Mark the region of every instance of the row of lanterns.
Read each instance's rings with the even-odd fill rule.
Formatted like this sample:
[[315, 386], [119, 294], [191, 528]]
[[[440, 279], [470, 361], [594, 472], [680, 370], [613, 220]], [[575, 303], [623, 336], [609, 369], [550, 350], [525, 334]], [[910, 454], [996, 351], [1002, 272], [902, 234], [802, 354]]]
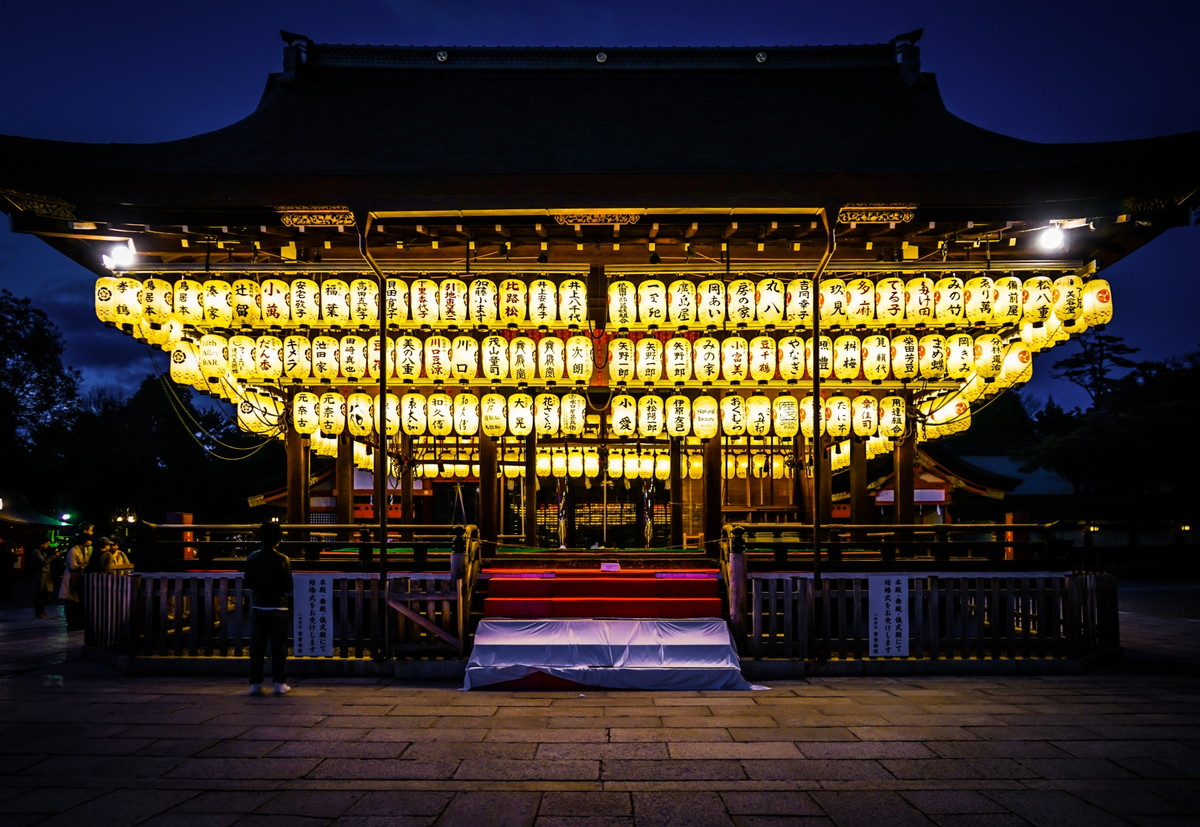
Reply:
[[[990, 326], [1080, 320], [1093, 327], [1111, 320], [1111, 290], [1103, 278], [1085, 282], [1076, 275], [1019, 277], [1011, 276], [942, 277], [822, 279], [817, 287], [811, 278], [707, 279], [612, 281], [608, 287], [608, 323], [619, 328], [671, 326], [810, 326], [815, 308], [825, 327], [926, 326]], [[100, 321], [135, 327], [143, 322], [156, 327], [175, 321], [196, 331], [252, 327], [376, 327], [379, 319], [379, 291], [375, 279], [251, 279], [181, 279], [174, 283], [153, 276], [143, 281], [127, 276], [105, 276], [96, 281], [95, 306]], [[388, 325], [580, 327], [587, 324], [587, 287], [583, 279], [511, 278], [501, 280], [445, 278], [439, 281], [423, 277], [385, 279], [384, 311]]]
[[[189, 386], [222, 380], [227, 376], [250, 382], [337, 383], [378, 379], [380, 337], [305, 335], [224, 336], [208, 333], [196, 340], [182, 339], [174, 344], [171, 359], [173, 379]], [[399, 382], [557, 382], [590, 383], [596, 368], [594, 342], [587, 336], [529, 338], [488, 336], [481, 341], [469, 335], [450, 337], [438, 334], [421, 339], [415, 336], [385, 337], [390, 378]], [[658, 339], [648, 336], [636, 341], [621, 336], [608, 344], [607, 377], [609, 386], [640, 382], [650, 385], [784, 380], [792, 383], [812, 378], [814, 354], [811, 337], [762, 335], [747, 339], [742, 336]], [[975, 374], [992, 381], [1004, 372], [1006, 359], [1016, 346], [995, 334], [877, 334], [859, 335], [819, 336], [816, 356], [820, 377], [848, 382], [862, 379], [877, 384], [887, 380], [961, 380]], [[1020, 339], [1035, 351], [1069, 336], [1062, 324], [1023, 325]]]

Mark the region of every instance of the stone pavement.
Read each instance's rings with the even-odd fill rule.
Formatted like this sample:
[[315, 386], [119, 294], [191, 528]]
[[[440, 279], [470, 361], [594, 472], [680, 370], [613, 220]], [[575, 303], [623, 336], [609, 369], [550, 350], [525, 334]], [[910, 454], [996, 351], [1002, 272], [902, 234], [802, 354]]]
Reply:
[[221, 677], [129, 677], [80, 659], [81, 635], [63, 631], [61, 621], [34, 621], [27, 609], [0, 611], [0, 825], [69, 825], [538, 825], [755, 825], [804, 823], [848, 825], [1143, 825], [1200, 824], [1200, 621], [1122, 613], [1126, 662], [1082, 677], [827, 678], [777, 682], [760, 692], [460, 692], [455, 684], [369, 679], [305, 679], [287, 696], [248, 697], [245, 683]]

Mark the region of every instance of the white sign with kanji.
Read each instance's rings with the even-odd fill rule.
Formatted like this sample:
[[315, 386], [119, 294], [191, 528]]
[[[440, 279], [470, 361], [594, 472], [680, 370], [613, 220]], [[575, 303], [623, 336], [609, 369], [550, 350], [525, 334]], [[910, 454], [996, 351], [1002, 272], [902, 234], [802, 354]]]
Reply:
[[868, 611], [870, 642], [869, 657], [907, 657], [909, 653], [909, 628], [910, 612], [908, 603], [909, 587], [909, 576], [887, 574], [869, 576]]
[[334, 649], [332, 635], [332, 607], [333, 577], [326, 574], [295, 574], [294, 579], [294, 620], [293, 651], [296, 656], [334, 656]]

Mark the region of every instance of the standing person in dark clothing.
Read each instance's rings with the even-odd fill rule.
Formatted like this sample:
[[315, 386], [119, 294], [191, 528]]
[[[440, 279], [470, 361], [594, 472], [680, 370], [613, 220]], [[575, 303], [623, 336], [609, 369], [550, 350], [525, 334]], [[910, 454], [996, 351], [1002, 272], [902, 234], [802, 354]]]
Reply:
[[55, 585], [54, 580], [53, 563], [61, 554], [52, 548], [50, 539], [47, 535], [43, 535], [37, 539], [29, 557], [32, 568], [32, 575], [34, 579], [34, 606], [35, 616], [40, 619], [51, 619], [46, 610], [48, 605], [54, 598]]
[[292, 690], [286, 682], [286, 662], [291, 614], [290, 608], [293, 586], [290, 559], [279, 551], [278, 547], [282, 539], [282, 529], [278, 523], [268, 522], [260, 527], [261, 548], [251, 553], [247, 559], [243, 588], [251, 591], [250, 695], [261, 695], [264, 672], [264, 660], [268, 641], [270, 645], [274, 694], [286, 694]]

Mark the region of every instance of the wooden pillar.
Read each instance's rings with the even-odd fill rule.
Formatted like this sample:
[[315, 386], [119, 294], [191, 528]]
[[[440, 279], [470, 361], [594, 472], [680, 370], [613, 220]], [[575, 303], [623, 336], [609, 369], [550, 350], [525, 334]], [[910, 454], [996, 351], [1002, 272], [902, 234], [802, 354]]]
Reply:
[[[412, 457], [413, 453], [411, 436], [402, 435], [401, 452], [405, 459], [402, 465], [400, 485], [401, 489], [401, 522], [410, 525], [416, 523], [415, 504], [413, 494], [413, 470]], [[401, 532], [401, 536], [405, 539], [411, 539], [413, 535], [411, 528]]]
[[906, 525], [914, 523], [914, 481], [913, 477], [915, 453], [915, 438], [910, 435], [897, 441], [893, 456], [894, 464], [893, 483], [894, 497], [894, 523], [901, 525]]
[[819, 443], [820, 449], [814, 452], [814, 462], [821, 462], [820, 487], [815, 493], [815, 505], [820, 508], [820, 521], [824, 526], [830, 522], [832, 515], [832, 471], [828, 437], [821, 437]]
[[682, 439], [675, 437], [670, 439], [669, 462], [670, 460], [669, 495], [670, 545], [675, 548], [683, 548], [683, 513], [684, 475], [681, 468], [682, 449]]
[[807, 442], [806, 438], [798, 433], [793, 440], [793, 475], [792, 479], [793, 493], [793, 504], [797, 522], [811, 522], [812, 512], [811, 479], [808, 474], [806, 462]]
[[723, 462], [721, 438], [712, 438], [704, 446], [703, 498], [704, 512], [703, 520], [704, 534], [704, 551], [707, 556], [714, 557], [718, 556], [718, 543], [720, 539], [723, 520], [722, 464]]
[[479, 456], [479, 502], [478, 524], [481, 538], [485, 544], [485, 548], [489, 554], [495, 548], [494, 543], [498, 540], [499, 526], [497, 455], [496, 444], [491, 437], [481, 434], [478, 436]]
[[286, 523], [294, 525], [309, 523], [309, 468], [305, 437], [294, 430], [289, 428], [286, 437], [287, 514]]
[[[348, 433], [344, 432], [337, 437], [338, 442], [334, 484], [336, 495], [336, 522], [340, 524], [350, 524], [354, 522], [354, 482], [353, 443]], [[352, 531], [348, 529], [343, 531], [343, 539], [356, 539]]]
[[532, 433], [526, 437], [525, 446], [525, 473], [523, 481], [525, 513], [524, 524], [525, 544], [529, 547], [537, 547], [537, 516], [538, 478], [536, 474], [536, 456], [537, 442], [536, 435]]
[[858, 524], [865, 524], [873, 521], [870, 499], [867, 490], [867, 453], [865, 440], [851, 438], [850, 445], [850, 522]]

